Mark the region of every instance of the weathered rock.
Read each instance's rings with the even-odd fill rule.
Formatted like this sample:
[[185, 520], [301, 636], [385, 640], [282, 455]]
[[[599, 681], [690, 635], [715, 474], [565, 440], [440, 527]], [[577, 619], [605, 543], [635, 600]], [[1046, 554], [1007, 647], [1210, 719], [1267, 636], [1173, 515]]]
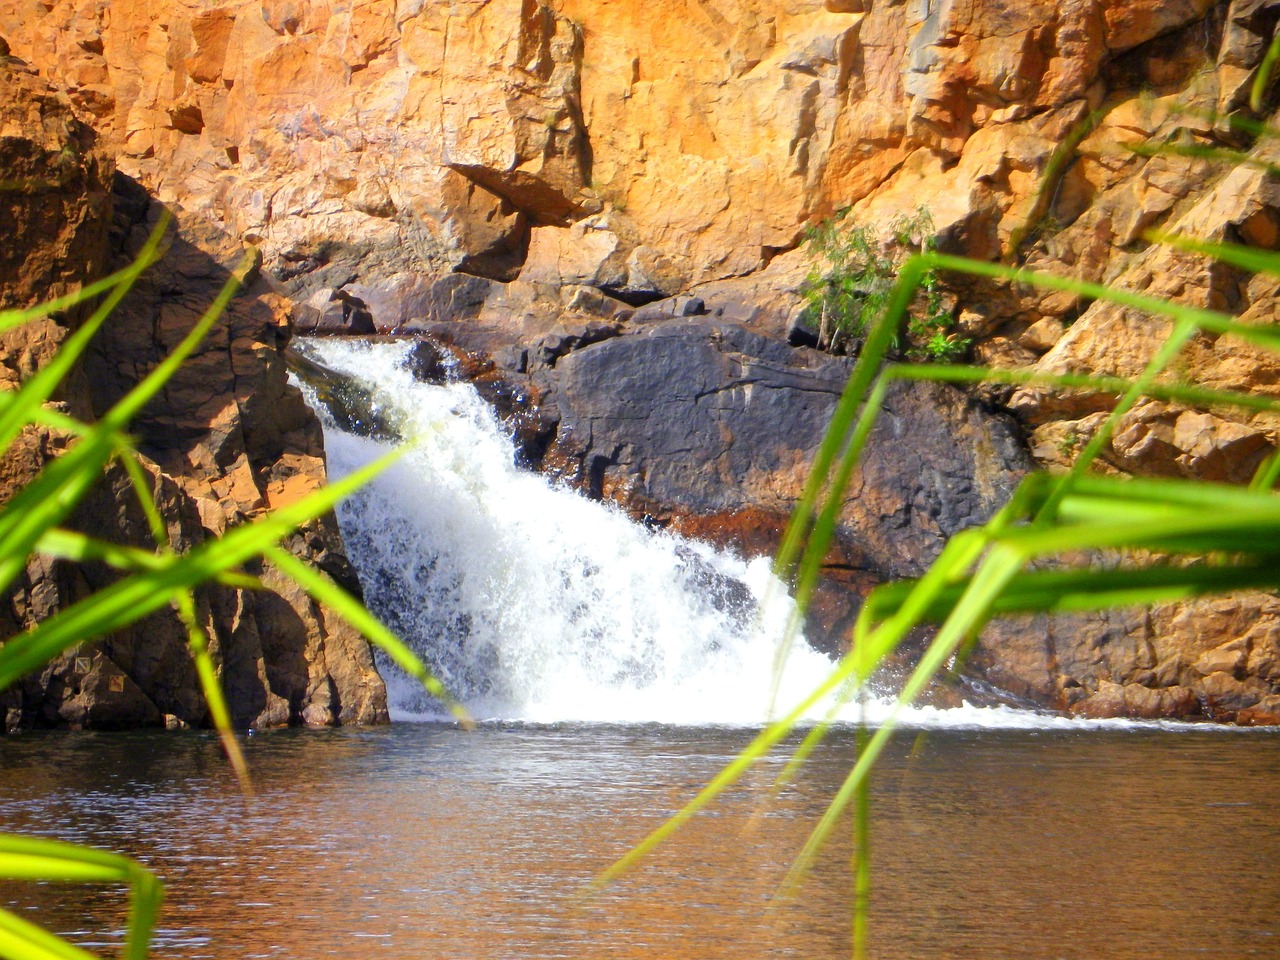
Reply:
[[[98, 147], [95, 132], [75, 118], [69, 102], [24, 65], [11, 58], [0, 63], [0, 230], [9, 241], [0, 250], [0, 283], [6, 306], [23, 307], [74, 291], [81, 284], [104, 273], [107, 260], [106, 238], [111, 218], [110, 184], [114, 167], [108, 154]], [[66, 335], [66, 326], [51, 319], [42, 320], [0, 333], [0, 385], [11, 389], [49, 360]], [[74, 382], [64, 388], [74, 394], [78, 388]], [[83, 316], [78, 312], [68, 319], [72, 323]]]
[[966, 667], [969, 671], [1010, 692], [1055, 707], [1091, 716], [1182, 717], [1265, 724], [1280, 691], [1275, 664], [1280, 661], [1280, 602], [1276, 598], [1244, 596], [1155, 605], [1150, 611], [1118, 610], [996, 624], [984, 633]]
[[1096, 692], [1072, 706], [1072, 713], [1089, 717], [1126, 717], [1138, 719], [1184, 718], [1199, 715], [1200, 704], [1195, 692], [1184, 687], [1151, 688], [1135, 684], [1121, 685], [1102, 679]]
[[[543, 462], [594, 496], [610, 497], [637, 515], [752, 553], [770, 552], [800, 494], [810, 464], [847, 377], [848, 363], [810, 350], [796, 350], [735, 325], [705, 319], [656, 325], [575, 350], [536, 374], [544, 399], [558, 414], [558, 433]], [[951, 534], [985, 519], [1011, 491], [1026, 465], [1013, 434], [1004, 420], [982, 412], [950, 388], [921, 384], [893, 388], [843, 507], [839, 541], [828, 560], [828, 575], [866, 586], [878, 578], [919, 574]], [[856, 592], [846, 588], [842, 609], [835, 609], [829, 596], [823, 618], [828, 628], [845, 623], [858, 602]]]
[[[318, 422], [287, 382], [279, 350], [289, 336], [285, 304], [259, 281], [227, 308], [204, 343], [132, 425], [156, 504], [166, 522], [171, 549], [186, 550], [269, 507], [289, 503], [318, 486], [324, 474]], [[23, 305], [87, 281], [134, 256], [156, 219], [144, 191], [117, 176], [115, 218], [111, 221], [111, 167], [65, 103], [14, 62], [0, 65], [0, 180], [55, 175], [51, 180], [0, 194], [0, 216], [11, 229], [10, 248], [27, 252], [23, 267], [0, 280], [0, 306]], [[272, 593], [209, 586], [197, 592], [197, 616], [207, 632], [237, 726], [378, 721], [386, 718], [385, 692], [365, 641], [271, 571], [263, 571]], [[208, 720], [180, 619], [168, 609], [58, 659], [5, 695], [5, 723], [113, 727], [166, 723], [200, 725]], [[67, 411], [86, 420], [100, 414], [151, 369], [203, 313], [241, 256], [239, 248], [195, 221], [195, 232], [179, 228], [167, 255], [142, 278], [96, 338], [72, 381], [85, 388], [68, 392]], [[35, 558], [8, 592], [0, 614], [0, 632], [10, 637], [117, 578], [106, 569]], [[145, 516], [123, 468], [115, 465], [76, 510], [71, 525], [105, 540], [153, 549]], [[16, 379], [45, 362], [78, 319], [60, 315], [43, 324], [14, 328], [4, 346], [5, 366]], [[3, 460], [3, 500], [35, 475], [69, 440], [33, 428]], [[331, 518], [314, 523], [292, 543], [292, 550], [358, 590]]]
[[375, 327], [367, 304], [347, 290], [321, 290], [304, 302], [295, 304], [292, 316], [294, 329], [301, 334], [327, 333], [366, 334], [375, 332]]
[[[235, 234], [261, 241], [269, 266], [341, 267], [369, 283], [399, 272], [437, 273], [460, 268], [505, 281], [518, 271], [532, 224], [579, 265], [597, 241], [572, 224], [605, 208], [624, 213], [633, 236], [623, 238], [630, 286], [663, 294], [756, 270], [796, 243], [810, 217], [859, 201], [873, 221], [928, 203], [940, 228], [976, 254], [997, 247], [1018, 222], [1047, 156], [1069, 127], [1105, 95], [1107, 66], [1121, 54], [1200, 21], [1211, 0], [1168, 3], [888, 4], [736, 0], [718, 4], [505, 0], [439, 4], [238, 2], [198, 10], [139, 0], [102, 7], [87, 0], [4, 0], [0, 29], [15, 47], [73, 90], [78, 102], [99, 118], [125, 169], [165, 199], [207, 212]], [[1236, 4], [1217, 67], [1236, 76], [1253, 68], [1266, 14]]]
[[459, 274], [452, 274], [437, 278], [405, 273], [400, 273], [374, 284], [355, 282], [348, 284], [341, 293], [358, 298], [368, 307], [372, 329], [385, 332], [425, 329], [436, 323], [464, 321], [477, 317], [494, 285], [486, 279]]

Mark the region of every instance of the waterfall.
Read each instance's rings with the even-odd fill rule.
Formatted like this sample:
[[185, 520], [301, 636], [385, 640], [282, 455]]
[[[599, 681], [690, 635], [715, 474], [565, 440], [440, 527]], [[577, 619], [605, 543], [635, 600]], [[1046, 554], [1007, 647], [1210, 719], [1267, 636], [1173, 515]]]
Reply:
[[[375, 416], [412, 446], [401, 461], [339, 507], [339, 519], [352, 561], [361, 573], [370, 608], [411, 645], [452, 693], [478, 717], [540, 721], [748, 723], [765, 719], [775, 649], [789, 613], [785, 595], [773, 582], [767, 558], [747, 559], [635, 523], [610, 504], [593, 501], [515, 466], [512, 443], [490, 408], [468, 383], [420, 383], [405, 366], [411, 344], [328, 340], [310, 342], [306, 348], [324, 364], [367, 385]], [[344, 433], [322, 407], [330, 472], [338, 477], [384, 453], [390, 442]], [[796, 638], [783, 696], [796, 700], [831, 670], [831, 662]], [[405, 679], [391, 678], [393, 709], [400, 715], [429, 715], [437, 708]]]
[[[775, 651], [790, 612], [789, 600], [771, 575], [768, 558], [747, 559], [635, 523], [618, 510], [516, 466], [513, 444], [491, 409], [468, 383], [429, 384], [416, 379], [407, 366], [412, 342], [304, 341], [308, 354], [367, 389], [361, 416], [377, 426], [372, 438], [348, 432], [308, 386], [303, 388], [324, 423], [330, 474], [339, 477], [383, 454], [397, 439], [376, 439], [380, 432], [404, 438], [410, 449], [395, 465], [339, 506], [337, 514], [351, 560], [360, 571], [369, 608], [411, 645], [452, 693], [479, 719], [561, 722], [755, 724], [767, 719]], [[1008, 709], [966, 707], [955, 710], [913, 709], [906, 722], [926, 726], [1051, 726], [1081, 723]], [[788, 711], [831, 673], [832, 662], [795, 638], [775, 707]], [[438, 703], [384, 662], [394, 717], [432, 719], [443, 715]], [[853, 709], [874, 723], [891, 709], [886, 700]]]

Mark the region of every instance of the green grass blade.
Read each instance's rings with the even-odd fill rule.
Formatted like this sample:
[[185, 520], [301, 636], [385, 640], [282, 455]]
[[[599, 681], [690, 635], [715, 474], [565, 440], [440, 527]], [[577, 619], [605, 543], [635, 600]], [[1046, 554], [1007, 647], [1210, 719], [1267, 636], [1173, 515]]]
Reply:
[[0, 834], [0, 855], [17, 855], [54, 858], [66, 858], [118, 872], [116, 879], [124, 882], [132, 870], [139, 868], [135, 862], [119, 854], [60, 841], [9, 834]]
[[[1086, 389], [1105, 394], [1123, 395], [1134, 384], [1132, 379], [1093, 374], [1054, 374], [1026, 368], [1004, 369], [969, 366], [914, 364], [891, 364], [884, 368], [883, 377], [892, 380], [945, 382], [959, 384], [996, 383], [1023, 386], [1050, 386], [1068, 389]], [[1168, 402], [1179, 402], [1189, 406], [1235, 408], [1268, 412], [1280, 412], [1280, 400], [1260, 395], [1209, 389], [1190, 384], [1156, 382], [1147, 386], [1145, 396]]]
[[90, 435], [45, 467], [35, 479], [20, 490], [0, 512], [0, 589], [6, 588], [22, 570], [36, 543], [49, 529], [61, 523], [100, 476], [112, 454], [114, 443], [109, 434], [103, 431]]
[[918, 255], [936, 270], [949, 270], [1072, 293], [1085, 299], [1107, 301], [1153, 314], [1189, 321], [1206, 330], [1224, 332], [1238, 325], [1227, 315], [1214, 311], [1176, 303], [1155, 297], [1101, 284], [1025, 268], [1017, 268], [959, 256], [937, 253], [927, 253]]
[[[1198, 596], [1280, 586], [1280, 561], [1269, 558], [1246, 564], [1101, 568], [1023, 572], [1013, 579], [992, 606], [993, 616], [1062, 612], [1076, 612], [1187, 599]], [[896, 614], [914, 588], [916, 581], [898, 581], [875, 588], [864, 605], [868, 617], [877, 622]], [[942, 589], [922, 614], [922, 622], [939, 623], [946, 619], [970, 583], [967, 578]]]
[[831, 469], [846, 442], [847, 433], [852, 426], [865, 397], [893, 340], [896, 330], [918, 288], [927, 267], [918, 254], [907, 260], [894, 287], [886, 312], [872, 328], [834, 411], [824, 440], [817, 453], [804, 489], [783, 537], [775, 562], [775, 573], [783, 580], [790, 581], [817, 508], [818, 497], [827, 483]]
[[[963, 641], [987, 621], [991, 606], [1005, 585], [1025, 563], [1025, 555], [1008, 547], [998, 546], [991, 550], [972, 582], [908, 679], [891, 714], [870, 739], [790, 868], [779, 892], [780, 898], [794, 896], [804, 876], [808, 874], [819, 851], [824, 845], [895, 730], [901, 710], [914, 701]], [[921, 590], [925, 581], [923, 577], [916, 587]], [[877, 630], [886, 630], [890, 621]]]
[[1234, 167], [1250, 167], [1272, 174], [1280, 173], [1280, 164], [1246, 151], [1215, 145], [1168, 142], [1158, 144], [1142, 143], [1122, 145], [1122, 149], [1130, 153], [1145, 157], [1166, 156], [1177, 156], [1192, 159], [1198, 159], [1216, 163], [1230, 164]]
[[159, 260], [163, 253], [161, 243], [171, 221], [171, 216], [167, 211], [163, 211], [160, 219], [138, 257], [128, 266], [102, 279], [89, 284], [72, 293], [42, 303], [30, 308], [0, 310], [0, 332], [52, 314], [68, 310], [101, 294], [125, 284], [132, 284], [138, 275]]
[[1265, 95], [1278, 59], [1280, 59], [1280, 33], [1276, 33], [1269, 45], [1252, 83], [1250, 91], [1250, 109], [1256, 113], [1263, 112]]
[[108, 295], [90, 317], [63, 342], [52, 358], [26, 381], [13, 398], [0, 412], [0, 449], [6, 449], [26, 423], [34, 419], [35, 411], [50, 398], [65, 378], [109, 315], [129, 291], [143, 271], [152, 263], [163, 236], [162, 230], [158, 228], [152, 234], [140, 256], [109, 289]]
[[18, 854], [0, 854], [0, 877], [10, 880], [38, 880], [52, 882], [118, 882], [127, 879], [117, 871], [98, 865], [65, 858]]
[[123, 431], [145, 406], [176, 373], [183, 363], [196, 349], [225, 310], [226, 306], [239, 290], [248, 271], [252, 268], [254, 261], [253, 253], [246, 253], [237, 268], [223, 285], [218, 294], [202, 316], [176, 347], [151, 372], [112, 407], [100, 420], [110, 430]]
[[133, 572], [141, 570], [158, 570], [164, 567], [167, 561], [153, 553], [137, 548], [123, 546], [89, 537], [76, 531], [54, 528], [45, 532], [36, 543], [35, 552], [51, 557], [80, 563], [101, 562], [115, 569]]
[[1012, 263], [1029, 234], [1041, 223], [1052, 204], [1067, 166], [1074, 160], [1079, 146], [1094, 131], [1109, 112], [1108, 107], [1092, 111], [1076, 123], [1051, 153], [1045, 164], [1035, 190], [1028, 200], [1028, 206], [1021, 222], [1014, 227], [1005, 246], [1003, 260]]
[[1061, 497], [1066, 495], [1073, 481], [1078, 480], [1092, 465], [1097, 458], [1110, 443], [1123, 418], [1137, 403], [1199, 329], [1194, 319], [1187, 316], [1176, 316], [1172, 331], [1139, 376], [1115, 405], [1107, 418], [1092, 435], [1078, 454], [1067, 476], [1057, 487], [1045, 505], [1044, 510], [1051, 513]]
[[213, 726], [219, 736], [226, 755], [244, 795], [253, 796], [253, 789], [249, 770], [233, 728], [229, 709], [209, 649], [208, 636], [199, 622], [195, 600], [190, 588], [174, 592], [174, 604], [188, 634], [188, 645]]
[[150, 872], [140, 867], [133, 870], [126, 938], [122, 955], [123, 960], [147, 960], [150, 952], [149, 947], [164, 897], [164, 885]]
[[[45, 532], [35, 545], [34, 552], [50, 557], [77, 562], [101, 562], [117, 570], [131, 573], [141, 571], [162, 569], [168, 562], [164, 557], [138, 548], [126, 547], [89, 537], [78, 532], [57, 528]], [[267, 589], [259, 578], [247, 574], [232, 572], [220, 572], [214, 580], [223, 586], [260, 591]]]
[[1262, 140], [1272, 140], [1280, 137], [1280, 131], [1267, 122], [1246, 116], [1244, 112], [1237, 110], [1227, 113], [1222, 113], [1214, 109], [1206, 109], [1178, 103], [1166, 103], [1165, 107], [1171, 116], [1182, 117], [1190, 117], [1216, 127], [1222, 125], [1235, 132], [1243, 133]]
[[122, 442], [117, 445], [117, 458], [126, 471], [138, 502], [146, 518], [150, 532], [158, 550], [165, 551], [169, 548], [166, 526], [155, 502], [158, 483], [158, 477], [153, 485], [138, 460], [136, 452], [131, 445]]
[[[48, 407], [43, 407], [34, 412], [30, 423], [41, 425], [74, 437], [83, 437], [89, 434], [94, 428]], [[0, 393], [0, 401], [6, 401], [12, 399], [13, 394], [6, 394]]]
[[888, 383], [882, 376], [876, 382], [863, 405], [844, 450], [837, 464], [820, 511], [815, 519], [806, 549], [801, 559], [796, 579], [796, 605], [799, 610], [806, 612], [820, 578], [821, 566], [833, 539], [844, 504], [844, 499], [875, 422], [882, 410], [887, 392]]
[[[1187, 252], [1203, 255], [1254, 273], [1260, 273], [1280, 277], [1280, 252], [1272, 251], [1257, 247], [1217, 241], [1207, 241], [1179, 234], [1152, 232], [1147, 237], [1153, 241]], [[1271, 334], [1268, 344], [1280, 345], [1280, 330], [1273, 326], [1259, 326], [1258, 331]]]
[[1119, 524], [1107, 521], [1055, 526], [1050, 525], [1009, 530], [1001, 535], [1001, 542], [1017, 545], [1033, 557], [1051, 556], [1081, 550], [1116, 548], [1189, 551], [1211, 553], [1218, 549], [1270, 553], [1276, 549], [1276, 536], [1280, 528], [1279, 503], [1260, 516], [1255, 512], [1223, 509], [1213, 514], [1185, 511], [1177, 516]]
[[[867, 666], [874, 658], [855, 644], [855, 651], [845, 656], [831, 673], [822, 681], [785, 716], [769, 725], [687, 804], [603, 872], [591, 886], [596, 888], [620, 876], [664, 842], [718, 796], [735, 783], [760, 759], [769, 753], [815, 706], [847, 684], [868, 676]], [[971, 530], [957, 535], [945, 546], [940, 561], [921, 579], [920, 600], [905, 605], [901, 618], [884, 625], [879, 632], [889, 636], [872, 636], [871, 649], [890, 652], [909, 632], [911, 625], [905, 618], [914, 607], [927, 607], [929, 591], [944, 587], [953, 568], [966, 568], [986, 543], [985, 531]]]
[[749, 744], [685, 805], [605, 870], [589, 885], [588, 890], [593, 891], [618, 878], [663, 843], [733, 784], [789, 734], [810, 710], [846, 682], [852, 669], [850, 659], [846, 657], [838, 668], [831, 673], [785, 716], [766, 726]]
[[[924, 621], [928, 613], [953, 583], [962, 581], [971, 565], [977, 561], [992, 535], [1005, 526], [1007, 509], [999, 514], [984, 527], [961, 532], [949, 541], [938, 558], [922, 578], [907, 582], [915, 589], [908, 600], [899, 599], [896, 605], [882, 617], [876, 617], [875, 590], [863, 606], [854, 630], [852, 648], [837, 666], [834, 675], [839, 677], [843, 687], [828, 715], [808, 733], [775, 781], [775, 790], [789, 782], [829, 729], [836, 712], [897, 648], [915, 626]], [[896, 585], [889, 584], [877, 590]]]
[[[855, 789], [854, 808], [854, 838], [852, 863], [854, 880], [853, 917], [853, 960], [863, 960], [867, 955], [867, 945], [871, 891], [870, 820], [870, 801], [869, 778], [865, 778]], [[857, 744], [856, 756], [861, 757], [868, 747], [868, 738], [866, 726], [859, 726], [856, 736]]]
[[1280, 478], [1280, 450], [1277, 450], [1265, 459], [1259, 466], [1248, 487], [1251, 492], [1271, 492]]
[[775, 796], [794, 780], [800, 769], [826, 737], [833, 727], [840, 713], [851, 701], [854, 693], [861, 689], [856, 678], [852, 678], [836, 691], [832, 704], [822, 719], [807, 731], [799, 744], [773, 782], [771, 793]]
[[[1280, 503], [1280, 497], [1268, 491], [1255, 491], [1245, 487], [1206, 481], [1148, 477], [1120, 477], [1089, 473], [1074, 481], [1067, 498], [1104, 498], [1141, 504], [1167, 504], [1190, 509], [1213, 510], [1224, 506], [1236, 510], [1257, 510], [1267, 514]], [[1017, 494], [1028, 514], [1043, 512], [1043, 505], [1052, 493], [1058, 479], [1041, 471], [1027, 476], [1019, 486]]]
[[[0, 587], [7, 585], [21, 570], [35, 543], [45, 531], [61, 522], [94, 483], [118, 445], [117, 435], [159, 390], [203, 339], [239, 286], [240, 278], [234, 275], [224, 285], [215, 301], [173, 352], [110, 410], [88, 436], [48, 467], [13, 499], [0, 517]], [[25, 403], [13, 402], [4, 412], [14, 416]], [[247, 269], [252, 261], [247, 255], [241, 269]]]
[[823, 561], [834, 537], [844, 498], [874, 423], [882, 408], [886, 392], [886, 384], [883, 378], [878, 378], [859, 414], [847, 443], [835, 467], [835, 471], [797, 564], [793, 610], [783, 642], [778, 644], [774, 659], [769, 711], [772, 715], [780, 688], [787, 655], [806, 615], [819, 582]]
[[10, 960], [99, 960], [91, 954], [4, 909], [0, 909], [0, 956]]
[[[805, 581], [776, 652], [768, 713], [773, 713], [787, 654], [804, 618], [819, 569], [835, 525], [825, 518], [815, 528], [815, 518], [827, 512], [824, 504], [839, 503], [861, 451], [860, 445], [850, 453], [849, 431], [853, 428], [886, 355], [928, 269], [926, 260], [918, 254], [907, 259], [890, 293], [885, 310], [872, 327], [837, 404], [803, 490], [786, 529], [774, 561], [775, 575], [788, 584], [800, 575]], [[833, 467], [837, 470], [834, 481], [831, 476]]]
[[[153, 874], [130, 859], [108, 852], [57, 841], [0, 834], [0, 877], [51, 882], [126, 883], [130, 889], [130, 916], [124, 951], [125, 960], [146, 960], [147, 947], [163, 895], [163, 887]], [[0, 955], [25, 960], [30, 957], [73, 958], [79, 960], [90, 955], [46, 931], [0, 910]]]

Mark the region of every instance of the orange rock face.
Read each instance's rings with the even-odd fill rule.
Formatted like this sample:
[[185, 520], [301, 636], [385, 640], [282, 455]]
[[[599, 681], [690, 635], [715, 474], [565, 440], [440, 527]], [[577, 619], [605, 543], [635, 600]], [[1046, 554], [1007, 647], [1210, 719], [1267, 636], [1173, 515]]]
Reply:
[[[794, 319], [809, 255], [801, 246], [805, 225], [840, 209], [881, 232], [897, 217], [927, 208], [944, 249], [1109, 282], [1274, 321], [1277, 288], [1148, 244], [1146, 230], [1172, 227], [1272, 248], [1280, 244], [1280, 194], [1258, 168], [1218, 169], [1199, 156], [1143, 156], [1126, 148], [1149, 141], [1248, 146], [1204, 112], [1241, 107], [1274, 27], [1262, 6], [1243, 0], [953, 0], [873, 4], [858, 0], [244, 0], [182, 5], [163, 0], [0, 0], [0, 37], [70, 95], [121, 169], [155, 195], [261, 249], [265, 265], [314, 316], [327, 312], [383, 329], [455, 321], [461, 339], [478, 329], [526, 347], [555, 332], [593, 322], [625, 323], [630, 306], [693, 293], [719, 316], [777, 335]], [[1209, 608], [1179, 607], [1144, 625], [1076, 627], [1086, 639], [1107, 631], [1146, 642], [1184, 615], [1207, 617], [1204, 637], [1179, 626], [1183, 653], [1156, 656], [1165, 671], [1125, 662], [1118, 645], [1094, 658], [1059, 651], [1060, 637], [991, 668], [1013, 687], [1088, 712], [1156, 713], [1254, 709], [1225, 687], [1260, 675], [1251, 663], [1271, 663], [1271, 640], [1245, 650], [1244, 666], [1201, 673], [1189, 667], [1222, 641]], [[1133, 374], [1168, 330], [1163, 322], [1069, 296], [974, 282], [958, 285], [960, 326], [985, 364]], [[1106, 455], [1115, 468], [1236, 480], [1276, 446], [1279, 425], [1263, 418], [1145, 404], [1129, 414]], [[1064, 462], [1104, 417], [1114, 398], [1022, 390], [1010, 400], [1042, 462]], [[1197, 340], [1180, 372], [1212, 386], [1276, 391], [1280, 368], [1269, 354]], [[1252, 717], [1274, 713], [1270, 686]]]
[[[806, 221], [861, 200], [872, 217], [928, 203], [940, 228], [967, 231], [970, 250], [998, 249], [1056, 142], [1108, 93], [1100, 71], [1120, 54], [1203, 17], [1209, 1], [871, 5], [813, 0], [666, 0], [470, 0], [463, 2], [256, 0], [186, 7], [157, 0], [126, 0], [107, 6], [85, 0], [3, 0], [0, 29], [15, 51], [70, 88], [120, 155], [121, 168], [159, 195], [214, 218], [236, 236], [261, 244], [268, 264], [287, 273], [310, 266], [316, 283], [339, 287], [358, 272], [366, 281], [401, 270], [436, 272], [457, 268], [508, 279], [518, 271], [529, 226], [560, 230], [607, 207], [621, 227], [621, 259], [663, 266], [648, 288], [656, 295], [751, 272], [799, 242]], [[315, 273], [313, 259], [344, 267]]]

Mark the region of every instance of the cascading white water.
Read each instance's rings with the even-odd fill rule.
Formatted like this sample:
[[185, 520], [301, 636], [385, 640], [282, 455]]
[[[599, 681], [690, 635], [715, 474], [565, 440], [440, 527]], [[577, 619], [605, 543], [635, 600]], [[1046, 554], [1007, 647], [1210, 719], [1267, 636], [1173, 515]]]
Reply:
[[[487, 405], [469, 384], [432, 385], [418, 381], [404, 365], [413, 344], [316, 339], [306, 346], [323, 364], [363, 384], [379, 417], [413, 445], [406, 457], [339, 507], [338, 516], [351, 559], [361, 574], [368, 606], [413, 647], [448, 688], [478, 718], [548, 722], [569, 721], [740, 724], [766, 720], [776, 647], [791, 609], [763, 557], [750, 561], [634, 523], [619, 511], [515, 467], [513, 445]], [[907, 723], [930, 726], [1052, 726], [1079, 723], [1015, 710], [966, 707], [956, 710], [912, 709]], [[790, 652], [776, 705], [784, 713], [822, 682], [834, 665], [798, 638]], [[330, 474], [339, 477], [385, 453], [389, 444], [343, 432], [304, 386], [324, 422]], [[387, 672], [394, 714], [403, 717], [441, 717], [440, 706], [393, 668]], [[847, 707], [851, 719], [882, 720], [892, 706], [878, 702]]]
[[[411, 345], [328, 340], [308, 345], [323, 363], [368, 385], [379, 413], [414, 446], [404, 459], [341, 506], [338, 514], [351, 558], [361, 573], [370, 607], [412, 645], [446, 684], [477, 716], [541, 721], [582, 720], [621, 722], [759, 722], [767, 709], [775, 644], [789, 613], [779, 590], [767, 606], [759, 604], [772, 581], [767, 559], [746, 562], [709, 546], [647, 529], [606, 504], [593, 502], [515, 466], [512, 444], [488, 407], [468, 384], [431, 385], [418, 381], [403, 365]], [[386, 444], [342, 432], [330, 420], [325, 429], [330, 471], [340, 476], [386, 451]], [[807, 693], [831, 668], [831, 663], [799, 641], [789, 660], [787, 694]], [[430, 713], [433, 708], [407, 681], [394, 684], [393, 700], [400, 713]]]

